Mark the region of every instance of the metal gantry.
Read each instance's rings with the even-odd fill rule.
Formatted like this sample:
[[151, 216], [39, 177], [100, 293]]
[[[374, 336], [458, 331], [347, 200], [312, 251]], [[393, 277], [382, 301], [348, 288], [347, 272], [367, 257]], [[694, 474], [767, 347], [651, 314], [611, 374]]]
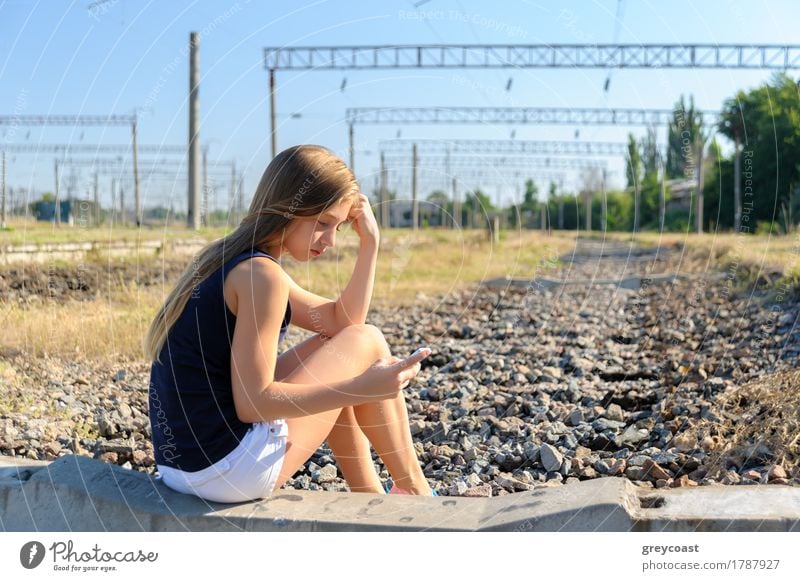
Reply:
[[800, 68], [800, 45], [690, 44], [647, 44], [497, 44], [493, 45], [457, 44], [302, 47], [264, 47], [264, 68], [270, 70], [339, 70], [437, 68], [512, 68], [516, 69], [537, 68], [706, 68], [729, 69], [769, 69], [782, 70]]
[[[679, 111], [670, 109], [626, 108], [579, 108], [557, 107], [360, 107], [347, 109], [345, 117], [348, 125], [407, 124], [541, 124], [659, 126], [668, 124]], [[719, 111], [702, 111], [703, 116], [716, 120], [719, 115]]]
[[[6, 125], [14, 127], [23, 126], [131, 126], [131, 147], [133, 158], [135, 209], [136, 226], [141, 225], [141, 212], [140, 191], [138, 171], [137, 125], [137, 115], [132, 115], [0, 115], [0, 125]], [[60, 223], [60, 214], [56, 214], [56, 224]]]
[[520, 154], [545, 155], [624, 156], [628, 154], [627, 144], [623, 142], [577, 141], [551, 141], [505, 140], [457, 139], [453, 140], [439, 139], [396, 139], [379, 141], [379, 149], [388, 155], [394, 153], [409, 152], [413, 143], [417, 144], [420, 153], [455, 154]]
[[[354, 147], [354, 125], [361, 123], [366, 124], [432, 124], [441, 123], [464, 124], [501, 124], [505, 123], [524, 124], [636, 125], [653, 126], [663, 126], [684, 113], [681, 109], [630, 109], [510, 107], [390, 107], [388, 108], [352, 108], [347, 110], [347, 117], [349, 125], [350, 147]], [[702, 185], [698, 185], [698, 194], [695, 198], [696, 215], [701, 216], [703, 202]], [[700, 111], [704, 118], [711, 117], [715, 124], [720, 114], [715, 111]], [[635, 215], [638, 216], [640, 202], [638, 187], [635, 198]], [[697, 232], [702, 233], [702, 221], [697, 218]], [[701, 179], [702, 184], [703, 163], [699, 163]], [[635, 217], [634, 228], [638, 228], [638, 222]]]
[[[509, 69], [550, 68], [637, 68], [652, 69], [677, 68], [768, 69], [783, 70], [800, 68], [800, 45], [786, 45], [764, 44], [759, 45], [729, 44], [698, 44], [507, 44], [490, 45], [456, 44], [289, 47], [267, 47], [263, 49], [264, 68], [268, 71], [269, 84], [272, 157], [277, 153], [276, 120], [276, 71], [281, 70], [362, 70], [440, 68]], [[354, 166], [354, 155], [351, 147], [350, 162]]]
[[[108, 145], [79, 143], [67, 144], [45, 143], [12, 143], [2, 145], [2, 150], [14, 153], [60, 153], [64, 154], [77, 153], [83, 154], [88, 153], [106, 154], [119, 153], [127, 153], [132, 151], [131, 144], [106, 144]], [[186, 155], [187, 149], [185, 145], [173, 145], [139, 144], [138, 149], [140, 154], [175, 154]]]
[[[506, 168], [511, 169], [539, 168], [560, 170], [577, 169], [590, 169], [595, 168], [602, 169], [607, 167], [606, 163], [602, 161], [579, 158], [551, 158], [492, 156], [452, 156], [432, 155], [418, 158], [416, 164], [420, 167], [433, 167], [442, 168], [446, 171], [457, 168], [484, 168], [488, 171], [500, 171]], [[406, 156], [392, 155], [394, 156], [386, 156], [386, 162], [391, 163], [393, 167], [412, 167], [412, 159]]]
[[[136, 182], [139, 178], [139, 171], [129, 168], [124, 158], [118, 156], [114, 158], [105, 157], [73, 158], [56, 158], [55, 163], [56, 189], [56, 211], [57, 221], [60, 216], [58, 212], [60, 183], [59, 175], [64, 166], [82, 168], [89, 168], [95, 176], [95, 203], [99, 205], [97, 197], [97, 175], [109, 175], [114, 177], [112, 184], [112, 206], [116, 181], [132, 177]], [[237, 173], [235, 160], [228, 160], [216, 161], [212, 164], [211, 171], [224, 169], [225, 173], [209, 174], [207, 156], [204, 155], [202, 176], [203, 182], [203, 201], [205, 209], [209, 208], [208, 199], [210, 190], [208, 178], [225, 179], [231, 178], [230, 193], [230, 202], [232, 210], [237, 203], [237, 193], [239, 210], [241, 211], [241, 194], [240, 190], [241, 176]], [[182, 174], [188, 164], [187, 160], [169, 159], [157, 159], [153, 160], [145, 160], [142, 165], [142, 177], [150, 181], [155, 177], [175, 182], [180, 181], [189, 181], [189, 176]]]

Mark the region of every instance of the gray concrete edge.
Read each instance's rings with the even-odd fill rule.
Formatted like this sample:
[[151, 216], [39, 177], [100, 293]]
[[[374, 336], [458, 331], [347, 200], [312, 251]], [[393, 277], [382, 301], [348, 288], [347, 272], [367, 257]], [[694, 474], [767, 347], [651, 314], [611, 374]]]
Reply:
[[601, 478], [568, 485], [546, 486], [505, 496], [488, 498], [394, 496], [331, 492], [281, 490], [269, 499], [237, 504], [211, 503], [170, 490], [157, 478], [81, 456], [66, 455], [53, 462], [21, 462], [9, 457], [0, 458], [0, 529], [7, 531], [450, 531], [746, 531], [800, 531], [800, 488], [774, 485], [655, 490], [642, 489], [622, 478]]

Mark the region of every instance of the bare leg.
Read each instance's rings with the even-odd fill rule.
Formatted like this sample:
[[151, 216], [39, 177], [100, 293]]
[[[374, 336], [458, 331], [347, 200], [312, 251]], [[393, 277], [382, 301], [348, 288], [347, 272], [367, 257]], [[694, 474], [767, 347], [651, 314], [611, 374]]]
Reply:
[[352, 492], [383, 493], [383, 489], [372, 459], [369, 441], [358, 424], [352, 407], [343, 408], [334, 428], [330, 432], [327, 441]]
[[[383, 489], [372, 459], [369, 441], [357, 424], [352, 407], [347, 407], [342, 409], [327, 437], [327, 441], [346, 480], [351, 491], [356, 492], [383, 493]], [[325, 344], [330, 338], [314, 335], [279, 356], [276, 368], [276, 378], [282, 381], [294, 371], [300, 367], [307, 358]]]
[[[409, 423], [404, 395], [402, 390], [395, 398], [353, 406], [357, 422], [390, 472], [397, 486], [413, 494], [431, 495], [432, 491], [419, 464], [409, 427]], [[389, 356], [389, 349], [381, 335], [380, 342], [385, 351], [380, 357]]]
[[[431, 495], [432, 491], [423, 473], [418, 460], [410, 431], [404, 394], [402, 390], [395, 398], [353, 406], [356, 421], [363, 431], [390, 472], [397, 486], [413, 494]], [[390, 349], [381, 331], [375, 327], [370, 326], [373, 332], [379, 358], [391, 356]]]
[[[364, 421], [368, 427], [363, 430], [400, 486], [413, 493], [420, 494], [431, 494], [414, 453], [403, 400], [397, 397], [389, 400], [355, 406], [354, 411], [359, 422]], [[373, 325], [353, 325], [344, 329], [334, 337], [326, 340], [323, 348], [317, 349], [288, 375], [283, 381], [303, 383], [310, 382], [333, 381], [354, 377], [365, 370], [377, 359], [387, 355], [388, 347], [381, 332]], [[313, 415], [287, 419], [289, 430], [286, 456], [276, 483], [276, 489], [281, 487], [308, 459], [330, 433], [341, 413], [341, 408]], [[404, 412], [401, 416], [398, 408], [401, 404]]]

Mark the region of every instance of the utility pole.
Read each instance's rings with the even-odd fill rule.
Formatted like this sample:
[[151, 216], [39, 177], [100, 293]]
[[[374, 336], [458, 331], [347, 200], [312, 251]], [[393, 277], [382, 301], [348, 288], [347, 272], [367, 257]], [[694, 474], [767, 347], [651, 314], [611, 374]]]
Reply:
[[236, 178], [236, 167], [235, 161], [231, 163], [232, 170], [229, 197], [229, 215], [232, 219], [232, 220], [236, 225], [235, 216], [236, 188], [237, 179]]
[[200, 128], [199, 109], [199, 34], [191, 31], [190, 38], [189, 127], [188, 197], [187, 225], [188, 229], [199, 230], [201, 221], [200, 210], [200, 153], [199, 132]]
[[460, 202], [458, 198], [457, 179], [455, 176], [452, 179], [453, 212], [453, 228], [456, 229], [461, 227], [461, 213]]
[[585, 192], [584, 198], [585, 197], [586, 212], [585, 223], [587, 232], [592, 232], [592, 203], [593, 193], [590, 189]]
[[704, 151], [704, 140], [702, 136], [699, 137], [700, 142], [697, 148], [698, 171], [697, 200], [696, 223], [696, 228], [697, 234], [703, 234], [703, 213], [704, 197], [703, 193], [704, 183], [704, 173], [703, 169]]
[[602, 170], [602, 180], [601, 184], [602, 198], [601, 214], [602, 228], [603, 232], [607, 232], [607, 190], [606, 185], [607, 175], [607, 171], [604, 167]]
[[6, 153], [3, 150], [2, 155], [2, 199], [0, 211], [0, 228], [5, 229], [7, 225], [7, 207], [6, 203], [7, 187]]
[[100, 222], [100, 204], [99, 197], [98, 176], [98, 172], [95, 170], [94, 177], [93, 190], [93, 194], [95, 210], [95, 226], [99, 226]]
[[124, 185], [120, 182], [120, 208], [121, 222], [123, 226], [127, 226], [127, 218], [125, 210], [125, 204], [124, 200], [125, 196], [124, 191]]
[[55, 159], [54, 163], [55, 169], [55, 218], [55, 222], [56, 226], [61, 226], [60, 196], [59, 177], [59, 168], [58, 159]]
[[111, 225], [114, 226], [113, 216], [117, 206], [116, 203], [116, 178], [112, 177], [111, 180], [111, 198], [110, 213], [112, 221]]
[[240, 173], [239, 176], [238, 181], [237, 198], [238, 202], [237, 207], [237, 220], [240, 221], [244, 214], [243, 194], [244, 190], [243, 173]]
[[277, 155], [277, 138], [276, 115], [276, 90], [275, 69], [271, 68], [270, 67], [269, 72], [270, 111], [271, 141], [271, 149], [272, 159]]
[[665, 215], [666, 193], [666, 166], [663, 157], [659, 155], [659, 160], [661, 163], [661, 180], [659, 196], [659, 231], [663, 233], [665, 225]]
[[207, 169], [207, 149], [204, 149], [202, 156], [203, 186], [203, 204], [201, 210], [202, 221], [203, 225], [207, 227], [209, 224], [209, 189]]
[[412, 146], [412, 228], [415, 232], [418, 228], [419, 212], [417, 197], [417, 152], [417, 145], [415, 142]]
[[137, 126], [137, 121], [135, 115], [132, 124], [132, 143], [134, 188], [135, 204], [135, 218], [136, 226], [140, 227], [142, 223], [142, 214], [139, 177], [138, 168]]
[[355, 161], [354, 138], [354, 124], [350, 123], [348, 128], [349, 144], [349, 157], [350, 169], [355, 175]]
[[735, 134], [734, 169], [734, 229], [736, 233], [739, 233], [741, 226], [742, 205], [741, 200], [741, 148], [740, 137], [737, 130]]
[[390, 228], [390, 223], [389, 204], [387, 186], [387, 172], [384, 153], [382, 151], [380, 161], [380, 212], [379, 212], [382, 228]]

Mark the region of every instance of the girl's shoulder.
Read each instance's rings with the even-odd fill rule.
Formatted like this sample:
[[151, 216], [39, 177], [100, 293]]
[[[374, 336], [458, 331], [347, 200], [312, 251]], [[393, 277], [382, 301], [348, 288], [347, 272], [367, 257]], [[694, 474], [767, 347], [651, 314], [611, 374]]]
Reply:
[[[235, 314], [238, 310], [239, 298], [245, 296], [256, 303], [266, 302], [272, 305], [273, 299], [267, 297], [284, 297], [287, 302], [291, 287], [288, 275], [277, 262], [272, 261], [263, 256], [252, 256], [253, 260], [243, 260], [230, 270], [223, 287], [223, 294], [230, 310]], [[261, 292], [265, 289], [269, 289], [269, 293]]]
[[287, 275], [279, 263], [271, 256], [263, 252], [255, 252], [237, 256], [227, 264], [226, 280], [232, 277], [240, 280], [245, 283], [268, 282], [268, 281], [275, 282], [279, 280], [286, 280]]

